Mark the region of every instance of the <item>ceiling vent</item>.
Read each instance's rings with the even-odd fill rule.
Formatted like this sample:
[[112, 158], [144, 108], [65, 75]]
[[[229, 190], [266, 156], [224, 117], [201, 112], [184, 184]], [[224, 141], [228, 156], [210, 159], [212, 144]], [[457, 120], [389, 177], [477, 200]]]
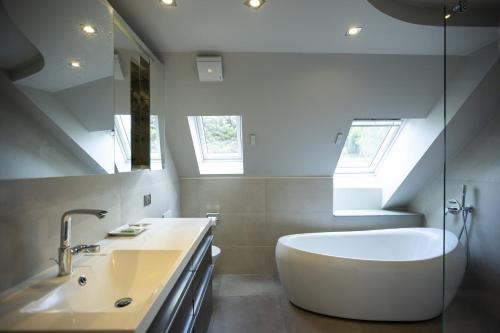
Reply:
[[202, 82], [218, 82], [223, 81], [222, 66], [222, 57], [218, 56], [214, 57], [215, 56], [201, 56], [197, 58], [197, 67], [199, 79]]

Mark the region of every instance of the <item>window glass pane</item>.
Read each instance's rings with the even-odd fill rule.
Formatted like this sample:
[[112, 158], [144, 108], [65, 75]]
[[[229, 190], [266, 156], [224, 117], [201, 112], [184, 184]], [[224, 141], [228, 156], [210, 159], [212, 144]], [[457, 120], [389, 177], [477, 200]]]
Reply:
[[130, 138], [131, 134], [131, 116], [129, 115], [117, 115], [117, 118], [118, 116], [120, 126], [122, 126], [124, 135], [124, 139], [128, 146], [130, 146], [130, 142], [131, 142]]
[[115, 134], [117, 138], [120, 148], [124, 156], [124, 158], [130, 160], [131, 156], [131, 143], [130, 139], [131, 135], [131, 116], [124, 114], [115, 115]]
[[393, 142], [397, 136], [402, 124], [402, 120], [355, 120], [352, 124], [341, 154], [335, 174], [371, 174], [375, 173], [377, 166], [391, 147]]
[[[125, 159], [130, 160], [131, 158], [131, 116], [127, 114], [120, 115], [115, 115], [115, 131], [117, 138], [119, 146]], [[151, 160], [157, 160], [161, 161], [161, 145], [159, 133], [159, 120], [157, 115], [150, 115], [150, 142]]]
[[350, 130], [337, 167], [342, 168], [370, 168], [385, 139], [391, 130], [391, 126], [353, 126]]
[[206, 152], [209, 154], [240, 154], [241, 150], [239, 140], [239, 136], [238, 132], [240, 127], [239, 122], [239, 116], [202, 116], [202, 123], [206, 148]]
[[154, 160], [161, 160], [161, 147], [159, 133], [159, 123], [158, 116], [156, 115], [151, 115], [150, 120], [150, 132], [151, 148], [150, 146], [151, 152], [151, 159]]

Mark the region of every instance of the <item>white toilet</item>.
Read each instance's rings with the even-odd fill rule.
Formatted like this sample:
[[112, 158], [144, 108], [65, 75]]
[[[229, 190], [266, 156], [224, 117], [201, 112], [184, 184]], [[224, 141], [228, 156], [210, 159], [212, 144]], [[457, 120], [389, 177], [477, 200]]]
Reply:
[[[215, 229], [217, 225], [220, 220], [220, 213], [218, 212], [209, 212], [205, 215], [209, 218], [212, 223], [212, 229]], [[216, 265], [215, 264], [217, 260], [221, 253], [221, 249], [218, 247], [214, 245], [213, 244], [211, 249], [212, 253], [212, 264]]]
[[216, 264], [215, 263], [220, 255], [221, 253], [221, 249], [218, 247], [214, 245], [212, 245], [212, 264]]

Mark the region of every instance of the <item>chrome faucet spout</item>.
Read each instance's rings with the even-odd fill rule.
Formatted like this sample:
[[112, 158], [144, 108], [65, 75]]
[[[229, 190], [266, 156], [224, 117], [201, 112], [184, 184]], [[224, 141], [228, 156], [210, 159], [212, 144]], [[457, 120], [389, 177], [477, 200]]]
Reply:
[[59, 271], [58, 276], [66, 276], [71, 274], [72, 270], [72, 257], [73, 253], [77, 253], [80, 251], [72, 251], [71, 246], [71, 221], [72, 215], [92, 215], [100, 219], [104, 218], [108, 212], [104, 210], [84, 209], [77, 209], [65, 212], [62, 216], [61, 220], [60, 243], [58, 257], [58, 261]]

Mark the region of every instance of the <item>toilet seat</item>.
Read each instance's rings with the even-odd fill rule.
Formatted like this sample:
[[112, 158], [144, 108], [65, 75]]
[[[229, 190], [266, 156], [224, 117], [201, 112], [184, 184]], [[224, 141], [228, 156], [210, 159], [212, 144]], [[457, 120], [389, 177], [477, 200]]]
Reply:
[[212, 263], [215, 264], [216, 260], [217, 260], [221, 253], [221, 249], [218, 247], [214, 245], [212, 245]]

